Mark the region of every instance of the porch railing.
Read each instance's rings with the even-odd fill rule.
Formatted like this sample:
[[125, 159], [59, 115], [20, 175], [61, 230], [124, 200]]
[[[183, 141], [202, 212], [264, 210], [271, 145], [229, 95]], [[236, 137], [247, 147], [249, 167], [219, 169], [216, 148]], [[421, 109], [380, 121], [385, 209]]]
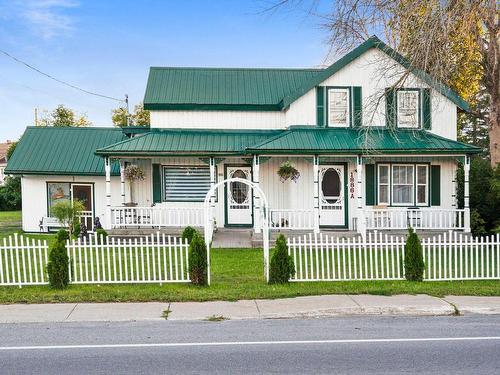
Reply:
[[187, 226], [202, 227], [204, 224], [204, 211], [202, 207], [198, 208], [176, 207], [113, 207], [111, 210], [111, 228], [118, 228], [134, 227], [143, 228], [179, 227]]
[[273, 230], [308, 230], [314, 228], [314, 211], [311, 209], [269, 209], [270, 219], [270, 229]]
[[370, 209], [364, 211], [366, 222], [367, 230], [382, 230], [407, 229], [409, 226], [415, 229], [430, 230], [441, 230], [464, 229], [465, 210], [461, 209], [414, 209], [410, 208], [398, 209], [386, 208], [388, 209]]

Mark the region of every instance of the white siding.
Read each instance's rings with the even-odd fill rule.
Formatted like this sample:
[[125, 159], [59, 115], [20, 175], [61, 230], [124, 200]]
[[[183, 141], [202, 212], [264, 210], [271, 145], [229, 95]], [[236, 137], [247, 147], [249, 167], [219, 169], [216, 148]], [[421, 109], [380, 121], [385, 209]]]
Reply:
[[[29, 232], [39, 232], [39, 223], [43, 216], [47, 216], [47, 182], [94, 183], [94, 199], [95, 215], [99, 217], [104, 224], [106, 203], [105, 184], [105, 180], [104, 176], [49, 176], [23, 176], [21, 182], [23, 204], [22, 217], [22, 222], [23, 230]], [[112, 205], [121, 205], [120, 198], [120, 181], [119, 177], [113, 176], [111, 185], [112, 189]]]
[[183, 128], [238, 129], [277, 129], [286, 127], [285, 118], [285, 113], [278, 111], [183, 111], [151, 111], [151, 126], [158, 128]]

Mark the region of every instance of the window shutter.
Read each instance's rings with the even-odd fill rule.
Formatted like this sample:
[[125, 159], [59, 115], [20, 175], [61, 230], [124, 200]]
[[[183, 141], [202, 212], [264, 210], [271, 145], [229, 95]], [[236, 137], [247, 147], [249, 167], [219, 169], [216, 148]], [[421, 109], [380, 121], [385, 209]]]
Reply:
[[362, 88], [360, 87], [353, 87], [353, 91], [352, 89], [353, 95], [353, 126], [356, 127], [361, 127], [362, 125]]
[[388, 88], [385, 90], [386, 112], [386, 126], [389, 127], [395, 127], [396, 123], [396, 111], [395, 94], [395, 90], [392, 88]]
[[317, 88], [316, 86], [316, 93], [317, 115], [317, 126], [322, 127], [326, 126], [325, 125], [325, 88], [323, 87], [318, 86]]
[[423, 118], [423, 129], [430, 130], [431, 128], [431, 94], [430, 89], [426, 88], [425, 88], [421, 90], [422, 94], [422, 105], [423, 111], [422, 112]]
[[439, 206], [440, 204], [440, 196], [441, 192], [440, 183], [440, 165], [431, 165], [431, 174], [430, 178], [431, 188], [431, 206]]
[[366, 170], [365, 175], [365, 189], [366, 199], [365, 201], [367, 206], [370, 206], [375, 205], [375, 165], [373, 164], [369, 164], [365, 165]]
[[161, 203], [161, 176], [160, 165], [158, 164], [153, 164], [153, 174], [152, 172], [153, 180], [153, 202], [156, 203]]

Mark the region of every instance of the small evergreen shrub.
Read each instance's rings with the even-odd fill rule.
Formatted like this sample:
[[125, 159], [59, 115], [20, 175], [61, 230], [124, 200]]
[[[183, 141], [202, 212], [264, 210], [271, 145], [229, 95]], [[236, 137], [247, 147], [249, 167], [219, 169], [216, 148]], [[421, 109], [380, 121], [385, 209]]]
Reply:
[[270, 283], [280, 284], [287, 283], [290, 279], [295, 274], [295, 270], [294, 263], [292, 257], [288, 255], [288, 247], [286, 243], [286, 239], [282, 233], [277, 239], [276, 242], [275, 250], [270, 263]]
[[182, 239], [187, 240], [189, 244], [192, 240], [194, 236], [194, 235], [198, 233], [197, 230], [190, 226], [187, 226], [183, 231], [182, 235]]
[[78, 220], [74, 222], [73, 229], [73, 238], [78, 238], [80, 234], [81, 230], [81, 222]]
[[405, 269], [405, 278], [410, 281], [423, 281], [424, 266], [425, 267], [424, 263], [422, 247], [420, 240], [418, 236], [414, 231], [413, 228], [409, 228], [409, 235], [406, 242], [405, 247], [404, 267]]
[[197, 233], [195, 233], [191, 241], [189, 248], [189, 273], [191, 282], [196, 285], [207, 285], [207, 251], [205, 242], [203, 238]]
[[69, 260], [66, 247], [66, 242], [69, 238], [69, 234], [64, 230], [60, 230], [57, 234], [55, 242], [50, 246], [49, 261], [47, 265], [47, 270], [50, 287], [58, 289], [65, 289], [69, 283]]
[[471, 231], [474, 236], [483, 236], [488, 234], [485, 227], [486, 223], [484, 219], [481, 216], [479, 212], [475, 209], [474, 208], [471, 212], [470, 220], [471, 226]]
[[104, 242], [108, 236], [108, 233], [102, 228], [97, 228], [95, 234], [96, 232], [98, 243], [99, 244], [101, 244], [101, 239], [103, 243]]

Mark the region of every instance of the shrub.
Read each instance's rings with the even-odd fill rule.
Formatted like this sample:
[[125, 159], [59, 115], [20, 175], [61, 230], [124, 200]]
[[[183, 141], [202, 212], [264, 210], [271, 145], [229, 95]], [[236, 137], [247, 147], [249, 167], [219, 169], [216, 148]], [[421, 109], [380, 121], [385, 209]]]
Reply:
[[82, 202], [78, 200], [68, 201], [70, 200], [65, 200], [55, 204], [55, 205], [51, 207], [51, 213], [54, 217], [58, 219], [61, 224], [65, 227], [69, 229], [70, 236], [72, 236], [74, 232], [74, 226], [76, 222], [79, 222], [79, 217], [81, 213], [85, 208]]
[[54, 288], [61, 289], [66, 288], [69, 283], [69, 260], [66, 247], [66, 242], [69, 238], [68, 233], [64, 230], [60, 230], [57, 234], [55, 242], [50, 246], [49, 261], [47, 265], [47, 270], [50, 286]]
[[404, 266], [405, 270], [405, 278], [410, 281], [423, 281], [424, 264], [422, 246], [419, 238], [412, 228], [409, 228], [409, 235], [406, 241], [405, 248]]
[[104, 243], [105, 241], [108, 236], [108, 233], [102, 228], [97, 228], [95, 232], [97, 236], [98, 245], [99, 244], [101, 244], [101, 239]]
[[276, 240], [276, 245], [275, 250], [270, 263], [270, 278], [269, 283], [275, 283], [280, 284], [287, 283], [291, 277], [293, 277], [295, 273], [295, 269], [294, 264], [292, 257], [288, 255], [288, 249], [285, 238], [282, 233]]
[[470, 221], [471, 225], [471, 231], [474, 236], [483, 236], [488, 234], [486, 229], [485, 226], [486, 225], [485, 221], [481, 216], [478, 211], [474, 209], [474, 210], [471, 211], [471, 217]]
[[78, 220], [76, 220], [73, 226], [73, 234], [72, 232], [73, 238], [78, 238], [80, 234], [81, 228], [81, 222]]
[[207, 252], [206, 245], [203, 238], [197, 233], [195, 233], [191, 241], [189, 248], [189, 272], [190, 278], [192, 283], [196, 285], [207, 285]]
[[188, 241], [190, 244], [195, 234], [198, 234], [197, 230], [190, 226], [187, 226], [183, 231], [182, 235], [182, 239], [184, 239]]

